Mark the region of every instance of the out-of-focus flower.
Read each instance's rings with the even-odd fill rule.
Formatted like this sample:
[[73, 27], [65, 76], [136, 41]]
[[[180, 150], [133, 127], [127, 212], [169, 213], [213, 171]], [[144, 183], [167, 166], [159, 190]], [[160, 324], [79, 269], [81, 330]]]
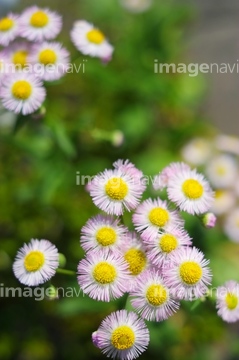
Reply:
[[6, 69], [7, 74], [8, 73], [12, 72], [13, 73], [18, 70], [21, 70], [29, 64], [29, 55], [31, 52], [31, 44], [27, 42], [23, 41], [19, 41], [11, 44], [6, 48], [4, 49], [2, 53], [8, 65], [9, 69]]
[[224, 228], [224, 230], [227, 235], [230, 239], [231, 240], [237, 243], [239, 243], [239, 207], [236, 207], [229, 212], [225, 219]]
[[196, 166], [204, 164], [209, 158], [211, 154], [212, 147], [210, 142], [206, 139], [202, 138], [194, 138], [182, 148], [181, 153], [183, 159], [187, 162], [191, 164]]
[[22, 284], [30, 286], [36, 286], [40, 284], [44, 283], [54, 276], [59, 264], [58, 254], [58, 250], [52, 243], [47, 240], [42, 240], [32, 239], [29, 244], [25, 244], [18, 252], [15, 260], [13, 264], [13, 272], [16, 277]]
[[180, 217], [177, 211], [171, 211], [168, 207], [167, 202], [162, 200], [158, 197], [159, 198], [153, 199], [149, 198], [141, 203], [138, 207], [133, 215], [133, 222], [137, 231], [141, 233], [142, 238], [146, 241], [148, 241], [153, 238], [157, 237], [159, 230], [166, 229], [171, 226], [179, 226], [183, 225], [183, 221]]
[[218, 315], [225, 321], [229, 323], [235, 322], [239, 320], [239, 285], [236, 281], [230, 280], [231, 281], [227, 281], [224, 285], [217, 288], [216, 296], [217, 298], [216, 307], [218, 310]]
[[239, 171], [237, 162], [236, 161], [231, 155], [225, 154], [221, 154], [214, 157], [207, 163], [206, 168], [206, 174], [210, 182], [215, 188], [219, 188], [219, 189], [231, 187], [234, 185], [235, 179]]
[[235, 195], [232, 190], [223, 189], [219, 189], [215, 191], [215, 194], [214, 201], [210, 209], [211, 211], [217, 215], [221, 215], [226, 213], [231, 209], [234, 207], [236, 200]]
[[125, 8], [131, 12], [138, 13], [143, 12], [147, 10], [151, 7], [152, 3], [152, 0], [120, 0], [121, 5]]
[[113, 47], [106, 39], [104, 34], [98, 29], [88, 22], [84, 20], [79, 20], [74, 23], [73, 28], [71, 32], [71, 37], [72, 41], [77, 49], [85, 55], [88, 55], [93, 57], [97, 57], [101, 58], [105, 62], [110, 61], [112, 56], [113, 51]]
[[46, 81], [51, 81], [56, 80], [62, 77], [66, 72], [69, 65], [70, 58], [69, 52], [64, 48], [63, 48], [61, 44], [56, 42], [45, 42], [39, 45], [34, 45], [31, 56], [29, 57], [29, 61], [34, 65], [39, 65], [40, 69], [36, 72], [36, 76], [38, 76], [42, 79]]
[[239, 138], [232, 136], [221, 134], [222, 135], [218, 135], [215, 140], [215, 147], [219, 150], [224, 152], [228, 152], [237, 155], [239, 155]]
[[87, 255], [85, 259], [81, 260], [78, 266], [78, 282], [83, 292], [87, 294], [92, 298], [98, 300], [108, 302], [113, 299], [121, 297], [127, 290], [127, 284], [129, 277], [129, 273], [127, 269], [127, 265], [122, 256], [118, 254], [114, 254], [111, 252], [100, 250], [102, 251], [94, 251]]
[[141, 275], [137, 278], [136, 283], [134, 289], [130, 292], [131, 302], [132, 305], [142, 318], [151, 321], [161, 321], [166, 319], [174, 313], [179, 307], [179, 302], [175, 301], [171, 296], [170, 290], [165, 284], [159, 273], [156, 269], [152, 269], [146, 271]]
[[194, 300], [195, 298], [199, 298], [205, 295], [211, 282], [211, 272], [208, 266], [209, 260], [204, 259], [204, 255], [201, 251], [194, 247], [184, 247], [171, 256], [170, 260], [170, 264], [168, 264], [168, 267], [163, 267], [163, 276], [165, 280], [167, 286], [171, 288], [173, 295], [174, 296], [179, 299], [190, 300]]
[[28, 73], [18, 72], [14, 74], [7, 78], [7, 81], [2, 81], [2, 85], [0, 91], [0, 98], [2, 99], [2, 103], [5, 108], [16, 113], [21, 113], [25, 115], [32, 113], [38, 109], [42, 104], [46, 96], [46, 92], [41, 81], [32, 74]]
[[122, 246], [123, 241], [126, 235], [127, 230], [124, 226], [119, 224], [119, 219], [109, 216], [98, 215], [89, 219], [83, 227], [81, 233], [82, 233], [80, 242], [83, 249], [87, 252], [94, 250], [98, 250], [107, 249], [113, 251], [119, 252]]
[[18, 15], [12, 14], [14, 13], [10, 13], [5, 17], [0, 19], [0, 45], [4, 46], [8, 46], [10, 42], [14, 40], [18, 35], [19, 31], [19, 19]]
[[60, 15], [46, 8], [40, 8], [37, 6], [33, 6], [26, 9], [25, 10], [20, 17], [19, 22], [19, 32], [20, 36], [34, 42], [41, 42], [47, 40], [54, 39], [58, 35], [61, 30], [62, 24], [62, 20]]
[[114, 359], [116, 358], [122, 360], [133, 360], [146, 350], [149, 343], [149, 332], [144, 321], [134, 312], [127, 312], [125, 309], [112, 313], [103, 320], [98, 330], [92, 334], [92, 340], [95, 346], [102, 350], [103, 354]]
[[180, 210], [185, 211], [191, 214], [200, 214], [204, 213], [209, 210], [213, 202], [213, 192], [211, 189], [209, 183], [205, 179], [203, 175], [196, 172], [196, 170], [182, 170], [181, 172], [177, 172], [176, 174], [171, 176], [168, 182], [167, 192], [169, 199], [173, 202], [178, 206]]

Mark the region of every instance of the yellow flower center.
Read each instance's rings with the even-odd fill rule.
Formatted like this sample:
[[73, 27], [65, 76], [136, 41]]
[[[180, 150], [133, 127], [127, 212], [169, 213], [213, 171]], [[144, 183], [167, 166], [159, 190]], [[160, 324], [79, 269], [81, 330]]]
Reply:
[[146, 294], [146, 297], [150, 305], [157, 306], [159, 306], [163, 304], [167, 301], [167, 292], [165, 288], [162, 285], [154, 284], [148, 287]]
[[233, 310], [237, 307], [238, 303], [238, 297], [236, 295], [229, 293], [228, 292], [225, 299], [228, 309]]
[[159, 244], [163, 252], [168, 253], [169, 253], [177, 248], [178, 242], [175, 236], [174, 236], [170, 234], [164, 234], [160, 239]]
[[99, 262], [95, 267], [93, 271], [93, 276], [96, 281], [101, 284], [108, 284], [112, 283], [115, 279], [117, 275], [117, 274], [116, 270], [114, 266], [106, 262]]
[[193, 261], [186, 261], [188, 262], [184, 262], [180, 267], [180, 276], [183, 282], [188, 285], [194, 285], [201, 279], [202, 275], [202, 270], [201, 266], [197, 263]]
[[142, 250], [132, 248], [125, 253], [124, 257], [129, 266], [129, 269], [132, 275], [136, 275], [140, 274], [145, 267], [146, 265], [146, 257], [143, 251], [140, 251]]
[[149, 219], [152, 224], [158, 226], [158, 227], [162, 227], [165, 226], [169, 219], [169, 215], [168, 211], [162, 208], [158, 207], [152, 209], [149, 214]]
[[27, 62], [27, 60], [28, 52], [24, 50], [20, 50], [20, 51], [15, 52], [13, 56], [12, 60], [15, 65], [20, 65], [22, 67], [26, 66]]
[[134, 344], [135, 340], [135, 336], [134, 332], [130, 327], [126, 325], [122, 325], [115, 329], [112, 333], [111, 339], [111, 343], [114, 347], [115, 348], [119, 350], [125, 350], [131, 348]]
[[215, 193], [215, 197], [216, 199], [220, 199], [222, 196], [223, 198], [223, 196], [225, 193], [225, 191], [221, 190], [216, 190]]
[[113, 200], [117, 200], [120, 201], [124, 199], [128, 192], [128, 186], [124, 180], [122, 178], [118, 177], [114, 177], [110, 179], [109, 179], [105, 186], [105, 190], [107, 195]]
[[30, 19], [30, 23], [33, 27], [40, 28], [41, 28], [47, 25], [49, 21], [49, 19], [48, 15], [44, 12], [40, 10], [39, 10], [32, 15]]
[[12, 93], [15, 98], [19, 100], [25, 100], [29, 98], [32, 92], [32, 88], [31, 84], [27, 81], [23, 80], [18, 80], [20, 81], [16, 81], [12, 87]]
[[216, 171], [216, 173], [220, 176], [222, 176], [226, 174], [226, 170], [224, 166], [220, 165], [221, 166], [217, 166]]
[[96, 29], [93, 29], [89, 31], [86, 36], [89, 41], [90, 42], [99, 45], [97, 44], [101, 44], [105, 39], [105, 36], [104, 35], [100, 30]]
[[103, 246], [108, 246], [114, 244], [116, 240], [117, 236], [115, 230], [109, 227], [103, 227], [99, 229], [96, 234], [96, 239], [99, 244]]
[[39, 62], [44, 65], [55, 64], [56, 60], [57, 60], [57, 56], [55, 52], [56, 51], [54, 51], [50, 49], [44, 49], [46, 50], [42, 50], [39, 55]]
[[14, 21], [11, 19], [7, 17], [3, 18], [0, 21], [0, 31], [4, 32], [10, 30], [14, 25]]
[[192, 199], [199, 199], [202, 195], [204, 190], [203, 187], [197, 180], [193, 179], [189, 179], [185, 181], [184, 182], [182, 186], [182, 190], [187, 198]]
[[44, 264], [45, 260], [44, 254], [42, 252], [38, 251], [32, 251], [26, 255], [24, 261], [24, 265], [25, 269], [29, 272], [34, 272], [40, 270]]

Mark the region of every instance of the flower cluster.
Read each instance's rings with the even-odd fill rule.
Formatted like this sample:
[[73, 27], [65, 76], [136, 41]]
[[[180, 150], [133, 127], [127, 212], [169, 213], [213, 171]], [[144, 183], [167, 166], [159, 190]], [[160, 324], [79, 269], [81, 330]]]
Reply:
[[211, 207], [211, 211], [215, 213], [221, 223], [225, 233], [230, 240], [239, 243], [239, 139], [235, 137], [224, 135], [217, 135], [214, 139], [196, 138], [187, 143], [182, 150], [183, 159], [189, 163], [196, 166], [200, 166], [202, 170], [206, 175], [215, 191], [215, 196], [214, 201]]
[[[10, 13], [5, 17], [0, 20], [0, 44], [3, 48], [0, 52], [0, 98], [4, 107], [11, 111], [25, 115], [32, 113], [39, 109], [46, 97], [46, 92], [43, 81], [52, 81], [60, 79], [66, 74], [70, 67], [70, 55], [66, 48], [64, 48], [60, 42], [55, 41], [56, 36], [60, 33], [62, 26], [62, 17], [57, 13], [46, 8], [40, 8], [37, 6], [33, 6], [26, 9], [19, 15]], [[86, 21], [82, 20], [75, 23], [71, 34], [71, 38], [76, 47], [85, 55], [96, 56], [107, 62], [111, 59], [113, 48], [108, 42], [102, 32]]]
[[[86, 255], [80, 261], [77, 268], [77, 279], [82, 292], [94, 300], [108, 302], [127, 295], [133, 310], [121, 309], [110, 314], [102, 322], [98, 329], [92, 335], [92, 342], [108, 357], [130, 360], [136, 358], [145, 351], [149, 343], [149, 333], [145, 321], [164, 321], [178, 311], [181, 300], [193, 301], [208, 296], [212, 278], [209, 262], [201, 251], [193, 245], [193, 240], [185, 228], [185, 222], [182, 215], [186, 212], [193, 216], [205, 217], [213, 202], [213, 192], [204, 176], [183, 163], [172, 163], [156, 175], [154, 185], [159, 190], [166, 190], [166, 199], [161, 199], [161, 193], [156, 199], [150, 198], [140, 201], [146, 188], [143, 173], [127, 160], [118, 160], [113, 165], [113, 169], [104, 171], [93, 178], [87, 187], [93, 201], [103, 213], [90, 218], [81, 229], [80, 243]], [[59, 264], [57, 250], [48, 240], [33, 240], [19, 251], [13, 266], [14, 275], [24, 284], [34, 286], [46, 282], [54, 275]], [[218, 288], [216, 294], [216, 305], [219, 317], [228, 322], [239, 321], [239, 284], [231, 280]], [[132, 225], [135, 231], [130, 231], [122, 220], [124, 211], [132, 211]]]

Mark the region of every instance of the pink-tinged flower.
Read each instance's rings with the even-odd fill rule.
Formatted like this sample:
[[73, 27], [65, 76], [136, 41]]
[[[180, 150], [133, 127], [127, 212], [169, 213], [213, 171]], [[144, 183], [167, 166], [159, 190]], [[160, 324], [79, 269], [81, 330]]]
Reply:
[[122, 244], [120, 249], [125, 261], [126, 261], [130, 275], [130, 278], [128, 282], [128, 291], [134, 288], [137, 278], [140, 274], [146, 270], [149, 265], [149, 263], [142, 240], [139, 237], [135, 232], [128, 232]]
[[204, 254], [196, 248], [184, 247], [178, 251], [170, 257], [170, 262], [162, 269], [163, 273], [163, 277], [168, 287], [169, 286], [174, 297], [179, 299], [190, 300], [190, 301], [201, 297], [205, 295], [211, 282], [211, 277], [212, 277], [210, 268], [208, 267], [209, 261], [204, 258]]
[[112, 313], [103, 320], [99, 328], [92, 335], [93, 342], [107, 357], [111, 357], [113, 359], [128, 360], [132, 360], [138, 357], [146, 350], [149, 343], [149, 332], [145, 323], [142, 319], [138, 317], [136, 313], [125, 310], [121, 310]]
[[226, 234], [229, 238], [231, 240], [234, 242], [239, 243], [239, 207], [235, 207], [237, 208], [232, 209], [227, 215], [225, 219], [223, 227]]
[[40, 284], [44, 283], [54, 276], [57, 269], [59, 265], [59, 256], [57, 248], [53, 244], [47, 240], [42, 240], [32, 239], [30, 243], [23, 246], [18, 252], [15, 260], [13, 264], [13, 270], [14, 274], [19, 281], [23, 284], [29, 286], [37, 286]]
[[143, 176], [143, 172], [135, 167], [135, 165], [128, 160], [129, 159], [125, 160], [119, 159], [113, 163], [113, 167], [116, 169], [120, 170], [123, 173], [127, 174], [135, 178], [135, 182], [139, 180], [139, 181], [142, 180]]
[[126, 235], [127, 229], [123, 226], [119, 224], [119, 219], [109, 216], [98, 215], [89, 219], [86, 224], [82, 229], [82, 233], [80, 241], [82, 248], [87, 252], [94, 250], [106, 249], [119, 252]]
[[214, 227], [215, 227], [217, 219], [215, 215], [211, 212], [207, 212], [209, 213], [204, 214], [202, 218], [202, 222], [205, 227], [206, 228], [210, 229]]
[[29, 57], [29, 61], [36, 67], [35, 74], [45, 81], [51, 81], [60, 79], [66, 72], [69, 66], [70, 59], [68, 50], [64, 49], [61, 44], [57, 42], [44, 42], [44, 43], [36, 45], [33, 48], [31, 56]]
[[98, 252], [95, 251], [87, 255], [85, 259], [81, 260], [78, 266], [78, 282], [83, 292], [93, 299], [108, 302], [113, 299], [121, 297], [127, 290], [127, 282], [129, 278], [129, 274], [127, 269], [127, 265], [121, 255], [102, 250]]
[[114, 170], [106, 170], [98, 175], [95, 176], [88, 187], [91, 196], [95, 205], [107, 213], [113, 215], [121, 215], [125, 208], [129, 211], [136, 208], [145, 189], [145, 184], [135, 184], [134, 178], [130, 175], [123, 172], [119, 169]]
[[204, 178], [202, 174], [198, 174], [195, 170], [183, 170], [170, 177], [168, 184], [167, 191], [169, 199], [173, 202], [178, 206], [180, 210], [185, 211], [191, 214], [201, 214], [207, 212], [210, 208], [214, 200], [213, 193], [208, 182]]
[[166, 201], [161, 200], [160, 198], [154, 199], [149, 198], [141, 203], [136, 210], [133, 216], [133, 222], [135, 226], [137, 231], [141, 233], [142, 238], [146, 241], [157, 236], [160, 230], [168, 228], [170, 226], [179, 226], [183, 225], [184, 221], [180, 217], [177, 211], [173, 211], [169, 210], [168, 206]]
[[62, 25], [62, 20], [60, 15], [46, 8], [40, 8], [37, 6], [33, 6], [28, 8], [24, 11], [20, 17], [19, 22], [19, 32], [20, 36], [34, 42], [41, 42], [47, 40], [54, 39], [59, 33], [61, 29]]
[[239, 284], [235, 281], [231, 280], [226, 282], [223, 286], [217, 288], [216, 296], [217, 298], [216, 307], [218, 310], [217, 312], [220, 317], [225, 321], [229, 323], [235, 322], [239, 320]]
[[16, 113], [21, 113], [25, 115], [32, 113], [38, 109], [42, 104], [45, 99], [46, 95], [46, 91], [41, 81], [34, 76], [35, 75], [28, 73], [18, 72], [7, 77], [7, 81], [2, 81], [2, 85], [0, 91], [0, 98], [2, 99], [2, 103], [5, 108]]
[[14, 73], [18, 70], [21, 70], [20, 71], [26, 67], [29, 63], [29, 55], [31, 52], [31, 48], [32, 48], [31, 44], [25, 41], [19, 41], [11, 44], [6, 48], [4, 49], [2, 53], [4, 58], [8, 65], [6, 68], [6, 73]]
[[149, 259], [155, 266], [160, 267], [164, 265], [165, 261], [170, 263], [170, 258], [174, 253], [182, 248], [182, 246], [189, 246], [193, 244], [189, 235], [183, 228], [179, 227], [168, 228], [166, 232], [161, 231], [156, 237], [152, 238], [148, 241], [145, 242], [147, 251], [147, 255]]
[[77, 49], [85, 55], [88, 55], [93, 57], [97, 57], [101, 58], [105, 62], [111, 61], [112, 54], [114, 49], [113, 48], [106, 39], [104, 34], [98, 29], [88, 22], [84, 20], [79, 20], [74, 23], [73, 28], [71, 32], [71, 38], [73, 43]]
[[159, 273], [156, 269], [152, 269], [146, 271], [141, 275], [137, 278], [135, 287], [130, 293], [132, 307], [140, 314], [140, 316], [144, 319], [151, 321], [161, 321], [166, 319], [174, 313], [179, 307], [179, 303], [172, 298], [170, 290]]
[[0, 19], [0, 45], [4, 46], [8, 46], [10, 42], [14, 40], [18, 35], [19, 27], [19, 19], [18, 15], [17, 15], [10, 13], [5, 17]]
[[161, 190], [166, 187], [171, 176], [172, 176], [183, 170], [190, 170], [190, 166], [182, 162], [175, 162], [173, 163], [163, 169], [159, 174], [154, 177], [153, 182], [153, 188], [156, 190]]

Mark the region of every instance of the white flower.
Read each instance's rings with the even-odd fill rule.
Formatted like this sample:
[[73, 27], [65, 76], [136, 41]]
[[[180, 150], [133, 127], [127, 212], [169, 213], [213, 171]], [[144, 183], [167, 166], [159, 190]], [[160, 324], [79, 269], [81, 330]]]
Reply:
[[189, 163], [196, 166], [204, 164], [209, 158], [210, 157], [212, 148], [211, 147], [211, 143], [207, 140], [203, 138], [198, 138], [193, 139], [188, 143], [181, 149], [181, 154], [184, 160]]
[[219, 189], [224, 188], [232, 187], [233, 186], [239, 169], [238, 170], [238, 165], [237, 161], [233, 158], [233, 156], [225, 154], [222, 154], [212, 158], [208, 163], [206, 169], [206, 173], [209, 180], [214, 187]]
[[237, 243], [239, 243], [239, 207], [235, 208], [227, 215], [224, 225], [224, 230], [227, 235], [229, 238], [231, 240]]
[[8, 46], [10, 42], [14, 40], [18, 35], [19, 28], [18, 23], [18, 16], [14, 14], [10, 13], [5, 17], [0, 19], [0, 45], [4, 46]]
[[30, 286], [36, 286], [45, 282], [55, 275], [56, 270], [59, 264], [59, 256], [57, 248], [51, 243], [47, 240], [42, 240], [32, 239], [30, 243], [23, 246], [18, 252], [15, 260], [13, 264], [13, 272], [16, 277], [22, 284]]

